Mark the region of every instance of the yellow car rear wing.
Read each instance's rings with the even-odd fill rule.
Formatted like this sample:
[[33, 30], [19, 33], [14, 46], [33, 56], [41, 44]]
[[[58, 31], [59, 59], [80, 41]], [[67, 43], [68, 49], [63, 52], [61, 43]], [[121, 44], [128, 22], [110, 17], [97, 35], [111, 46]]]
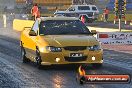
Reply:
[[18, 19], [14, 19], [13, 24], [13, 30], [19, 31], [23, 31], [25, 27], [32, 27], [34, 23], [34, 21], [32, 20], [24, 20]]

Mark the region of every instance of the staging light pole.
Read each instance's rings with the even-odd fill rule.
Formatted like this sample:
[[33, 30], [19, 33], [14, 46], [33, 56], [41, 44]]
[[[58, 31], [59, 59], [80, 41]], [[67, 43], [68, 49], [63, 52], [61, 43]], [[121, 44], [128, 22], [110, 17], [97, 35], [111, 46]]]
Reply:
[[119, 29], [121, 32], [121, 18], [124, 17], [125, 17], [125, 12], [126, 2], [124, 0], [120, 0], [118, 1], [119, 5], [118, 3], [119, 6], [118, 7], [119, 13], [118, 11], [119, 15]]
[[[115, 14], [117, 18], [118, 16], [119, 20], [119, 29], [121, 32], [121, 19], [124, 18], [125, 20], [125, 16], [126, 6], [126, 0], [115, 0]], [[115, 24], [115, 19], [114, 22]]]
[[84, 4], [86, 4], [86, 1], [84, 0]]
[[74, 4], [74, 0], [72, 0], [72, 6]]

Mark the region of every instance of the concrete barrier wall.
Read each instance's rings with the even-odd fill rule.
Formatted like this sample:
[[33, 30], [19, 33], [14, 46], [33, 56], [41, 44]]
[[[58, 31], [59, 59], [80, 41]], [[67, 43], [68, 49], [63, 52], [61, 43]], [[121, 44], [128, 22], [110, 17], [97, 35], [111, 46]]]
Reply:
[[34, 23], [34, 21], [30, 20], [24, 20], [18, 19], [14, 19], [13, 22], [13, 30], [20, 31], [21, 31], [25, 28], [23, 27], [32, 27], [32, 26]]

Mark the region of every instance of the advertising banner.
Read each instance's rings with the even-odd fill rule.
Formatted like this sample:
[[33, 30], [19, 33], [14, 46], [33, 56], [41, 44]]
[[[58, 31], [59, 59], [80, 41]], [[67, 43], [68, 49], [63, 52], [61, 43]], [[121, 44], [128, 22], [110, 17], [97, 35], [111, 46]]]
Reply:
[[97, 36], [98, 40], [104, 44], [132, 44], [132, 35], [131, 31], [130, 33], [116, 32], [101, 32], [97, 34]]

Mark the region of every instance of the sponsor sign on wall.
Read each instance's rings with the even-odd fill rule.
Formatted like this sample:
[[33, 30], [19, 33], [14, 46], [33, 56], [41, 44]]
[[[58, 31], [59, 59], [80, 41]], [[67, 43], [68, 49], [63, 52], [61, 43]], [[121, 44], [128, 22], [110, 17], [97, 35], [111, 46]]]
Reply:
[[124, 33], [118, 32], [120, 33], [116, 32], [101, 32], [97, 34], [97, 36], [98, 40], [104, 44], [132, 44], [132, 33]]

